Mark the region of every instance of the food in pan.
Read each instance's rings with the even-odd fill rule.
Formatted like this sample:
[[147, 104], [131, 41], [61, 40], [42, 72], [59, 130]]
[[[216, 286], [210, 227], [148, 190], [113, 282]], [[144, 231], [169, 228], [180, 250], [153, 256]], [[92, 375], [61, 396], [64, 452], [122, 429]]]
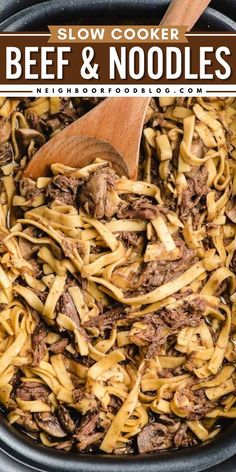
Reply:
[[0, 401], [10, 422], [44, 445], [61, 450], [120, 454], [147, 453], [190, 446], [212, 439], [220, 432], [223, 418], [235, 418], [236, 303], [235, 282], [236, 248], [236, 166], [236, 107], [234, 98], [163, 98], [151, 100], [144, 127], [140, 159], [139, 180], [135, 182], [116, 174], [108, 162], [97, 160], [82, 169], [69, 168], [60, 163], [51, 165], [51, 176], [38, 178], [36, 182], [22, 177], [22, 170], [40, 145], [75, 119], [97, 104], [96, 100], [60, 98], [33, 99], [2, 99], [0, 105], [0, 126], [1, 194], [0, 217], [1, 256], [0, 275]]

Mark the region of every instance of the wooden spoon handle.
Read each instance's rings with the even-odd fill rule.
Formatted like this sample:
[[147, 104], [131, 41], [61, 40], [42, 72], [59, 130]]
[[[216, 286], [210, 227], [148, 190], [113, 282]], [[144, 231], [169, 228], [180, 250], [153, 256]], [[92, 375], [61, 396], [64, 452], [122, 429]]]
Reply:
[[209, 4], [211, 0], [172, 0], [165, 14], [160, 23], [161, 26], [187, 25], [187, 31], [191, 30], [197, 21]]

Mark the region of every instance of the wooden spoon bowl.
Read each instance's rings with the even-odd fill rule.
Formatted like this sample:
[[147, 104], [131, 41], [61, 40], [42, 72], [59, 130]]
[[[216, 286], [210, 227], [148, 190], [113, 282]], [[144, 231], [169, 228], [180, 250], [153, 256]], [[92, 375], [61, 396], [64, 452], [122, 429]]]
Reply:
[[[55, 141], [53, 148], [53, 154], [49, 147], [44, 152], [44, 158], [37, 161], [37, 171], [39, 176], [46, 176], [50, 174], [50, 166], [54, 163], [62, 163], [71, 167], [77, 168], [86, 166], [92, 163], [97, 158], [111, 162], [113, 167], [118, 175], [123, 176], [121, 175], [129, 176], [129, 170], [127, 164], [120, 154], [110, 143], [90, 137], [78, 136], [73, 136], [61, 139], [60, 141]], [[35, 178], [35, 174], [30, 171], [31, 167], [29, 164], [23, 175], [33, 179]]]
[[71, 167], [82, 167], [87, 165], [93, 161], [96, 157], [106, 160], [111, 161], [118, 173], [136, 179], [137, 177], [141, 135], [146, 112], [150, 99], [149, 97], [125, 98], [116, 97], [106, 99], [89, 112], [57, 134], [37, 151], [25, 169], [23, 176], [35, 179], [40, 176], [48, 175], [50, 171], [50, 166], [52, 163], [59, 162]]

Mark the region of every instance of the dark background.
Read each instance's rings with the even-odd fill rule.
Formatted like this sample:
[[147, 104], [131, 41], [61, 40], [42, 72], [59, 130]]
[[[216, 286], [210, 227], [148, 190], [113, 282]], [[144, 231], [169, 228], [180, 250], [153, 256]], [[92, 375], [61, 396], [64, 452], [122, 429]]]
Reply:
[[[123, 10], [124, 19], [123, 24], [128, 24], [125, 19], [127, 7], [134, 12], [134, 17], [138, 15], [142, 20], [143, 24], [156, 24], [155, 20], [159, 19], [155, 9], [155, 3], [164, 13], [166, 0], [119, 0], [119, 7], [112, 7], [112, 0], [85, 0], [84, 4], [88, 5], [89, 15], [94, 8], [101, 12], [102, 17], [98, 19], [98, 23], [105, 22], [106, 20], [106, 12], [114, 17], [114, 23], [117, 23], [117, 15], [120, 16], [120, 9]], [[59, 10], [62, 17], [67, 24], [71, 24], [68, 20], [67, 10], [71, 10], [72, 0], [0, 0], [0, 23], [7, 19], [13, 15], [19, 13], [23, 10], [44, 3], [51, 4]], [[211, 0], [210, 7], [227, 16], [232, 20], [236, 22], [236, 0]], [[87, 5], [84, 11], [82, 7], [83, 15], [82, 21], [85, 25], [88, 16]], [[35, 9], [35, 21], [37, 25], [37, 9]], [[78, 7], [84, 1], [77, 0]], [[209, 25], [203, 22], [205, 29], [208, 29]], [[3, 26], [4, 30], [8, 25], [7, 21]], [[149, 11], [147, 19], [146, 12]], [[193, 3], [198, 1], [196, 0], [192, 0]], [[76, 24], [76, 15], [74, 21]], [[214, 24], [211, 24], [214, 30]], [[106, 5], [104, 13], [104, 5]], [[55, 22], [51, 21], [51, 25]], [[88, 20], [86, 24], [90, 24]], [[2, 28], [0, 24], [0, 32]], [[75, 0], [74, 5], [77, 4]], [[147, 10], [145, 7], [147, 4]]]
[[[1, 21], [17, 12], [22, 10], [30, 6], [42, 3], [48, 0], [0, 0], [0, 21]], [[232, 20], [236, 21], [236, 2], [233, 0], [212, 0], [210, 7], [214, 8], [219, 11], [230, 17]], [[67, 0], [64, 0], [65, 5]], [[88, 4], [89, 2], [91, 0], [88, 0]]]
[[[0, 0], [0, 22], [1, 22], [18, 12], [28, 7], [42, 3], [49, 0]], [[26, 466], [22, 465], [8, 457], [1, 452], [1, 443], [0, 446], [0, 472], [29, 472], [38, 471], [38, 469], [30, 469]], [[236, 0], [213, 0], [210, 5], [213, 8], [228, 16], [232, 20], [236, 21]], [[212, 469], [209, 469], [205, 472], [236, 472], [236, 457], [235, 457], [217, 466]], [[66, 5], [66, 0], [63, 0], [62, 4]], [[91, 0], [87, 0], [89, 4], [90, 1]], [[196, 0], [192, 0], [193, 2]]]

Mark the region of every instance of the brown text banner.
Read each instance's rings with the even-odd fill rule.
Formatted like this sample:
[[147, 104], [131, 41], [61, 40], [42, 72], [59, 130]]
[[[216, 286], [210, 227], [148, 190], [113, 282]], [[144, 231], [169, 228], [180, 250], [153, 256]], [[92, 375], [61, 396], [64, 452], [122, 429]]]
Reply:
[[51, 43], [108, 43], [135, 43], [137, 44], [150, 43], [154, 44], [155, 42], [162, 43], [166, 42], [179, 43], [186, 43], [187, 39], [185, 35], [187, 26], [161, 27], [154, 25], [143, 25], [135, 26], [125, 25], [113, 26], [103, 25], [95, 26], [91, 25], [87, 26], [83, 25], [83, 26], [74, 25], [68, 26], [57, 26], [51, 25], [48, 27], [51, 34], [49, 41]]
[[9, 36], [0, 35], [0, 84], [56, 84], [96, 84], [195, 84], [232, 85], [236, 84], [236, 38], [232, 35], [223, 36], [209, 35], [188, 35], [188, 44], [175, 44], [171, 42], [158, 44], [132, 44], [128, 42], [120, 44], [98, 43], [92, 45], [88, 43], [78, 43], [68, 44], [48, 43], [48, 36]]

